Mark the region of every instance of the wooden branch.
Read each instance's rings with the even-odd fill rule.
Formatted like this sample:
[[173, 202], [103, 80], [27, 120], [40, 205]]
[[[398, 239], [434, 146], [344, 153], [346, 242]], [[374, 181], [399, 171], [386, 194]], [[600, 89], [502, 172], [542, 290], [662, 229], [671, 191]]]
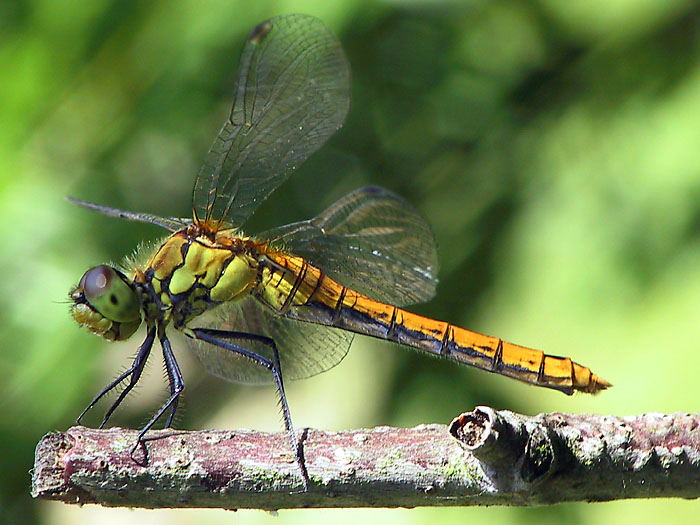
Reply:
[[700, 495], [700, 414], [649, 414], [625, 418], [592, 415], [540, 414], [534, 418], [482, 406], [455, 419], [449, 428], [441, 425], [423, 425], [408, 429], [382, 427], [333, 433], [307, 429], [301, 437], [311, 485], [306, 493], [286, 435], [246, 431], [154, 431], [148, 434], [147, 457], [139, 464], [129, 456], [137, 431], [116, 428], [101, 430], [78, 427], [45, 436], [37, 446], [32, 491], [34, 497], [68, 502], [151, 508], [197, 507], [278, 509], [308, 507], [404, 507], [448, 505], [537, 505], [568, 501], [598, 501], [629, 498], [673, 497], [696, 498]]

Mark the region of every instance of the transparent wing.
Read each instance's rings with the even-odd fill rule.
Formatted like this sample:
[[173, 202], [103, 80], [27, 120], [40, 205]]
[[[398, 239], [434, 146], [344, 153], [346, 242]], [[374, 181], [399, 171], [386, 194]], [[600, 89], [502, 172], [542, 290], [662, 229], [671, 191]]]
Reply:
[[90, 209], [111, 217], [120, 218], [135, 221], [148, 223], [160, 226], [166, 229], [174, 232], [182, 229], [192, 223], [192, 219], [182, 219], [161, 217], [153, 214], [126, 211], [101, 205], [79, 200], [70, 197], [66, 197], [70, 202]]
[[292, 254], [303, 257], [340, 283], [374, 299], [398, 306], [427, 301], [435, 295], [438, 267], [437, 252], [430, 226], [406, 201], [385, 189], [377, 187], [364, 187], [343, 197], [313, 219], [291, 224], [262, 233], [259, 237], [273, 243], [278, 242]]
[[[353, 334], [338, 329], [287, 319], [279, 316], [250, 297], [238, 302], [222, 305], [213, 312], [214, 318], [211, 323], [207, 323], [207, 328], [238, 331], [267, 336], [275, 340], [279, 354], [283, 379], [303, 379], [325, 371], [338, 364], [346, 355], [352, 342]], [[226, 380], [242, 383], [263, 384], [273, 382], [272, 374], [266, 369], [236, 354], [221, 349], [207, 343], [187, 338], [190, 347], [201, 364], [209, 373]], [[235, 343], [271, 359], [273, 354], [269, 346], [256, 342], [232, 339]]]
[[207, 223], [216, 230], [224, 220], [239, 228], [254, 211], [292, 172], [299, 165], [315, 151], [341, 126], [349, 107], [349, 69], [340, 44], [319, 19], [305, 15], [288, 15], [274, 18], [257, 26], [249, 36], [241, 56], [232, 111], [207, 155], [196, 181], [193, 192], [193, 208], [196, 222]]

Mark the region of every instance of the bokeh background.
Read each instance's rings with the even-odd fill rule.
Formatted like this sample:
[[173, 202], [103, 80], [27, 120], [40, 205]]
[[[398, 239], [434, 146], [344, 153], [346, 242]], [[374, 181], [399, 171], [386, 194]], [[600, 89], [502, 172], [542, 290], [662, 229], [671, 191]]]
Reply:
[[[31, 524], [108, 524], [147, 519], [152, 523], [347, 523], [380, 519], [385, 523], [570, 523], [695, 522], [699, 503], [668, 500], [559, 505], [541, 508], [283, 511], [276, 517], [257, 511], [132, 511], [31, 501], [29, 487], [34, 445], [45, 432], [68, 428], [93, 395], [130, 361], [138, 341], [108, 345], [74, 325], [68, 314], [67, 292], [87, 267], [131, 253], [139, 242], [163, 235], [154, 227], [106, 218], [67, 203], [66, 194], [118, 207], [170, 215], [187, 215], [192, 179], [228, 111], [240, 48], [250, 28], [277, 13], [304, 12], [320, 16], [342, 41], [353, 71], [353, 105], [345, 127], [259, 210], [249, 225], [250, 232], [311, 216], [344, 193], [366, 183], [386, 186], [413, 202], [433, 226], [442, 260], [437, 298], [414, 310], [555, 354], [570, 355], [616, 385], [598, 397], [568, 397], [359, 337], [344, 363], [323, 375], [287, 386], [295, 425], [339, 429], [385, 424], [409, 426], [425, 422], [444, 422], [479, 403], [523, 412], [560, 411], [629, 414], [699, 410], [700, 323], [700, 7], [684, 0], [392, 1], [159, 1], [0, 1], [0, 271], [0, 522]], [[178, 352], [188, 385], [179, 427], [282, 429], [273, 389], [228, 385], [206, 375], [183, 351]], [[155, 358], [141, 387], [114, 417], [113, 423], [139, 428], [166, 394], [161, 367]], [[102, 406], [86, 422], [98, 424]]]

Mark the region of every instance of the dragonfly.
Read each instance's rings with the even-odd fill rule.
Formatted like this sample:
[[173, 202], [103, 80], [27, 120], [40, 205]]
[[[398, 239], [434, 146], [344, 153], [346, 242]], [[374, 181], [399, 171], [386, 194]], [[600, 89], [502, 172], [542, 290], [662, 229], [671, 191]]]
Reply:
[[344, 358], [356, 333], [387, 340], [440, 357], [569, 394], [578, 391], [594, 394], [612, 385], [570, 358], [554, 356], [406, 311], [403, 307], [431, 299], [436, 294], [437, 252], [429, 224], [414, 208], [399, 196], [381, 187], [365, 187], [348, 194], [311, 219], [248, 236], [240, 229], [261, 203], [340, 128], [350, 107], [350, 70], [340, 43], [319, 19], [305, 15], [285, 15], [260, 23], [248, 36], [241, 55], [231, 112], [206, 156], [192, 189], [192, 218], [178, 218], [126, 211], [74, 199], [70, 201], [109, 216], [155, 224], [169, 231], [168, 236], [120, 266], [99, 265], [88, 270], [70, 292], [72, 316], [78, 324], [109, 341], [128, 340], [143, 323], [147, 332], [131, 365], [96, 395], [79, 417], [78, 422], [110, 391], [123, 386], [102, 420], [101, 429], [138, 382], [157, 338], [161, 348], [169, 386], [169, 396], [140, 431], [131, 457], [155, 423], [167, 413], [165, 427], [171, 427], [185, 383], [168, 337], [169, 330], [179, 331], [205, 369], [219, 378], [242, 383], [274, 383], [279, 396], [284, 426], [306, 485], [308, 479], [285, 395], [284, 380], [306, 378], [330, 369]]

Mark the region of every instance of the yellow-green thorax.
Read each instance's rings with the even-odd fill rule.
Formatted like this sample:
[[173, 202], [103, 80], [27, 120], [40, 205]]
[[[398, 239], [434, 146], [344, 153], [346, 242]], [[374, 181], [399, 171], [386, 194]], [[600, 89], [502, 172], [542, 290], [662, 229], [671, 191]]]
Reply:
[[136, 276], [135, 280], [142, 294], [151, 297], [150, 301], [145, 297], [144, 305], [146, 317], [171, 319], [177, 328], [184, 326], [188, 321], [220, 303], [233, 300], [250, 292], [257, 283], [258, 264], [254, 251], [254, 242], [247, 238], [234, 237], [231, 230], [218, 232], [214, 239], [205, 236], [189, 234], [186, 230], [172, 235], [160, 246], [148, 262], [142, 274]]

